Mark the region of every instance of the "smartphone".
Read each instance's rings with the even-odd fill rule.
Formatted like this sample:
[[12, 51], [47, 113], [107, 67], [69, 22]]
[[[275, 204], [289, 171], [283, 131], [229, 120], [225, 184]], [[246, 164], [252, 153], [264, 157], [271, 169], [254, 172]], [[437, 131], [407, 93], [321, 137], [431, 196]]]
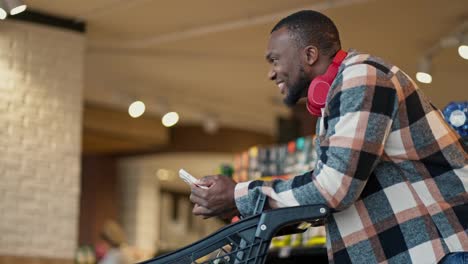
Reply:
[[192, 185], [192, 184], [204, 189], [208, 189], [208, 187], [207, 186], [203, 186], [197, 185], [198, 179], [197, 179], [186, 171], [184, 169], [180, 169], [179, 172], [179, 177], [187, 183], [187, 184]]

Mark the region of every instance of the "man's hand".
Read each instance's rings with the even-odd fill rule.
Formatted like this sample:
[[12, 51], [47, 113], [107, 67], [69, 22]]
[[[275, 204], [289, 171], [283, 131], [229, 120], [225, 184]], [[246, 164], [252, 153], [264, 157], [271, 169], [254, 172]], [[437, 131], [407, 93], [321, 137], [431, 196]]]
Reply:
[[202, 216], [205, 218], [209, 218], [215, 216], [219, 216], [225, 219], [229, 218], [238, 214], [238, 211], [234, 199], [234, 191], [236, 183], [228, 177], [219, 175], [217, 176], [207, 176], [200, 179], [197, 185], [209, 187], [206, 190], [193, 185], [191, 187], [191, 191], [190, 200], [194, 203], [193, 214]]

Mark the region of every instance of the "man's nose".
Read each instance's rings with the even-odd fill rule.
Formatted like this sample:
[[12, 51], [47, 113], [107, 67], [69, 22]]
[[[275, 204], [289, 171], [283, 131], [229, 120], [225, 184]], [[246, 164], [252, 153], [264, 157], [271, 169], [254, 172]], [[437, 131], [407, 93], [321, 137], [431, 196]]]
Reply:
[[274, 80], [276, 77], [276, 72], [272, 69], [271, 68], [268, 72], [268, 77], [270, 80]]

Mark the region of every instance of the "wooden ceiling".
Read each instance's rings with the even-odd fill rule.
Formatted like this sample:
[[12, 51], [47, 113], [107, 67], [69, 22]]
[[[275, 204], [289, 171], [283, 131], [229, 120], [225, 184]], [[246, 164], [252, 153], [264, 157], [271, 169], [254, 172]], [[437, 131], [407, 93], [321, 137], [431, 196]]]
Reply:
[[83, 119], [83, 153], [128, 153], [157, 148], [168, 144], [169, 140], [169, 132], [156, 118], [145, 116], [135, 119], [131, 118], [126, 112], [113, 109], [105, 108], [96, 105], [86, 104], [84, 108]]
[[[265, 0], [247, 1], [200, 0], [196, 1], [122, 0], [25, 0], [32, 9], [83, 20], [87, 23], [87, 45], [85, 72], [85, 99], [89, 104], [115, 108], [125, 112], [131, 101], [138, 98], [147, 104], [148, 114], [158, 118], [166, 109], [179, 112], [182, 124], [200, 124], [207, 115], [216, 117], [222, 127], [231, 127], [274, 135], [277, 117], [288, 115], [289, 111], [281, 102], [277, 87], [266, 79], [268, 66], [263, 57], [270, 30], [277, 21], [291, 12], [302, 9], [314, 9], [322, 11], [333, 19], [339, 28], [344, 48], [353, 48], [378, 55], [401, 67], [410, 75], [414, 76], [419, 58], [432, 46], [468, 19], [468, 1], [464, 0], [386, 0]], [[443, 108], [451, 100], [468, 100], [468, 61], [457, 56], [456, 47], [450, 47], [436, 54], [433, 59], [433, 84], [420, 86], [437, 107]], [[140, 144], [163, 144], [166, 137], [163, 133], [154, 137], [142, 137]], [[88, 138], [89, 143], [98, 139]]]

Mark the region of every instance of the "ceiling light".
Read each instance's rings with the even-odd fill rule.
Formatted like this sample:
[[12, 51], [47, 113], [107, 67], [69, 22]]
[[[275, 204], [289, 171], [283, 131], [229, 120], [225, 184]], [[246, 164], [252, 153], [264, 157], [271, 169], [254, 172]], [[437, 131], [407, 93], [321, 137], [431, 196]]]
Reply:
[[20, 13], [26, 10], [27, 6], [25, 5], [23, 1], [19, 0], [3, 0], [3, 2], [7, 8], [8, 12], [9, 10], [10, 15], [15, 15]]
[[3, 2], [0, 1], [0, 19], [2, 20], [6, 18], [7, 17], [7, 13], [5, 5], [4, 6]]
[[460, 56], [464, 59], [468, 60], [468, 45], [460, 45], [458, 49], [458, 52]]
[[203, 119], [203, 128], [206, 133], [211, 134], [215, 134], [219, 129], [219, 123], [216, 117], [212, 114], [206, 114]]
[[129, 107], [128, 111], [129, 115], [133, 118], [137, 118], [141, 116], [145, 111], [145, 105], [143, 102], [139, 101], [134, 101]]
[[0, 20], [4, 20], [7, 16], [7, 15], [6, 11], [1, 8], [0, 9]]
[[417, 72], [416, 74], [416, 78], [419, 82], [428, 84], [432, 82], [432, 77], [429, 73], [421, 72]]
[[170, 171], [165, 169], [158, 169], [156, 173], [157, 176], [159, 180], [163, 181], [167, 181], [170, 180], [171, 176]]
[[430, 62], [429, 58], [425, 57], [423, 57], [420, 62], [419, 64], [418, 71], [416, 74], [416, 78], [419, 82], [424, 83], [431, 83], [432, 81], [432, 77], [430, 73], [431, 62]]
[[164, 115], [162, 119], [162, 123], [165, 127], [169, 127], [173, 126], [178, 122], [179, 118], [179, 117], [178, 113], [174, 112], [169, 112]]
[[217, 121], [212, 119], [208, 119], [203, 122], [203, 127], [206, 132], [206, 133], [210, 134], [214, 134], [218, 131], [219, 127], [218, 123]]

